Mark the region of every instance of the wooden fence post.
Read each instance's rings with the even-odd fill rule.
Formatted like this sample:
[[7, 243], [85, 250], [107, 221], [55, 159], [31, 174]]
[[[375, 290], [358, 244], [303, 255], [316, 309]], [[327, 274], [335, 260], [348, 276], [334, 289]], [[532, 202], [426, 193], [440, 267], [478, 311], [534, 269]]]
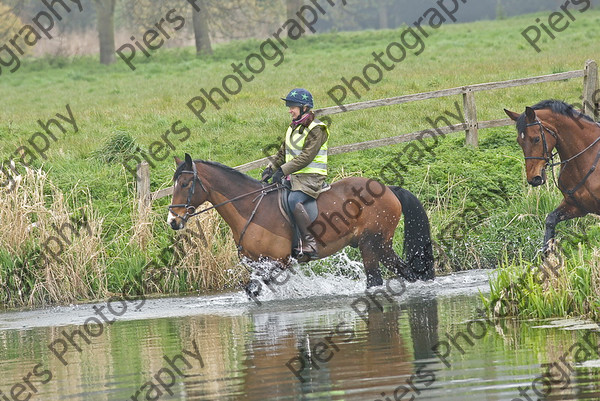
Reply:
[[588, 60], [585, 65], [584, 71], [583, 96], [583, 113], [595, 119], [597, 119], [599, 115], [599, 104], [598, 100], [600, 96], [598, 81], [598, 64], [593, 60]]
[[465, 115], [465, 122], [467, 126], [466, 135], [466, 144], [476, 147], [478, 147], [478, 128], [477, 111], [475, 101], [475, 95], [472, 89], [466, 86], [463, 93], [463, 107]]
[[134, 228], [132, 238], [139, 245], [140, 249], [145, 250], [152, 237], [152, 233], [150, 219], [150, 214], [152, 206], [152, 200], [150, 190], [150, 171], [148, 162], [144, 162], [137, 165], [136, 174], [137, 172], [136, 179], [138, 203], [138, 210], [137, 214], [134, 218]]
[[139, 204], [140, 213], [143, 207], [144, 208], [151, 204], [150, 187], [150, 172], [149, 165], [147, 162], [143, 162], [137, 165], [136, 183], [137, 187], [137, 193]]

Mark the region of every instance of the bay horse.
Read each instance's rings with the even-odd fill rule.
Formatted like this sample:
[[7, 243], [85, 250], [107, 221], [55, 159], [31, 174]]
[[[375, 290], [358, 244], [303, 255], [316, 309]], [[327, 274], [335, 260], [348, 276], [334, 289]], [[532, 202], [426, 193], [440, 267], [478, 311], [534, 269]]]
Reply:
[[[349, 177], [333, 183], [330, 189], [320, 194], [317, 200], [319, 215], [310, 227], [314, 226], [314, 234], [317, 240], [317, 255], [319, 259], [333, 254], [348, 245], [359, 248], [362, 256], [367, 279], [367, 287], [382, 285], [383, 281], [379, 266], [380, 262], [395, 274], [411, 282], [418, 279], [429, 280], [434, 278], [433, 256], [428, 217], [422, 205], [412, 193], [399, 187], [387, 186], [376, 181], [358, 177]], [[284, 190], [280, 183], [268, 186], [234, 169], [215, 162], [192, 159], [187, 153], [184, 161], [175, 158], [177, 167], [173, 177], [174, 185], [172, 203], [169, 207], [168, 224], [175, 230], [182, 229], [191, 216], [201, 213], [195, 210], [206, 201], [214, 205], [202, 211], [214, 208], [231, 228], [240, 256], [250, 263], [268, 261], [273, 262], [281, 269], [288, 267], [292, 261], [293, 226], [279, 207], [279, 192]], [[404, 211], [404, 262], [393, 250], [392, 241], [396, 227]]]
[[[547, 215], [543, 250], [548, 251], [551, 240], [555, 238], [555, 226], [561, 221], [584, 216], [589, 213], [600, 214], [600, 175], [596, 170], [600, 157], [600, 125], [592, 119], [566, 103], [558, 100], [545, 100], [531, 107], [526, 107], [525, 112], [520, 114], [504, 109], [506, 114], [515, 121], [518, 134], [517, 140], [523, 151], [525, 158], [526, 171], [528, 183], [535, 187], [546, 183], [546, 171], [548, 167], [560, 166], [559, 175], [556, 184], [564, 198], [557, 208]], [[553, 161], [557, 153], [561, 157], [559, 162]]]

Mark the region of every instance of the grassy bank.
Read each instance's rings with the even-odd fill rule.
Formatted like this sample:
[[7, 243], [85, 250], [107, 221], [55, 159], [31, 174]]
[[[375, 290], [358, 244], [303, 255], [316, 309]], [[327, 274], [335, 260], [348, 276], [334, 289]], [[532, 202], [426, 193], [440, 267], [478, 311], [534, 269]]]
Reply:
[[483, 297], [485, 306], [493, 316], [519, 316], [531, 318], [570, 317], [586, 317], [600, 322], [600, 250], [597, 246], [592, 247], [579, 238], [573, 242], [559, 242], [560, 246], [550, 256], [527, 259], [520, 255], [507, 256], [499, 264], [496, 278], [490, 282], [490, 296]]
[[[177, 121], [190, 128], [191, 136], [151, 169], [151, 190], [168, 187], [174, 168], [172, 157], [187, 152], [196, 157], [235, 166], [264, 156], [261, 150], [279, 142], [289, 119], [280, 99], [293, 87], [308, 87], [315, 95], [317, 108], [334, 105], [326, 91], [346, 78], [361, 74], [363, 67], [401, 35], [401, 30], [316, 34], [291, 43], [280, 66], [269, 65], [228, 102], [219, 102], [220, 111], [208, 105], [203, 124], [186, 106], [187, 100], [218, 85], [232, 70], [231, 63], [239, 63], [260, 47], [260, 40], [238, 41], [216, 47], [213, 57], [197, 59], [191, 49], [165, 49], [152, 55], [133, 72], [121, 63], [107, 67], [98, 65], [93, 57], [28, 59], [16, 74], [0, 76], [0, 91], [7, 95], [0, 98], [0, 160], [6, 160], [39, 129], [38, 120], [47, 121], [70, 105], [79, 130], [60, 135], [47, 152], [47, 159], [39, 158], [31, 163], [45, 173], [42, 182], [35, 173], [16, 196], [1, 191], [0, 279], [11, 305], [37, 305], [100, 298], [121, 292], [172, 293], [237, 286], [244, 273], [236, 264], [235, 249], [222, 221], [213, 216], [201, 224], [210, 244], [191, 236], [200, 246], [180, 249], [189, 243], [165, 225], [167, 198], [155, 202], [142, 219], [136, 213], [134, 178], [121, 162], [138, 146], [145, 150]], [[482, 130], [479, 149], [464, 147], [464, 134], [455, 134], [429, 142], [432, 152], [412, 153], [403, 145], [330, 157], [331, 176], [356, 174], [379, 178], [386, 163], [395, 160], [405, 166], [397, 181], [422, 199], [430, 215], [440, 271], [496, 266], [502, 255], [522, 255], [523, 260], [533, 260], [541, 242], [544, 217], [558, 202], [557, 190], [550, 185], [533, 190], [524, 183], [522, 155], [512, 128]], [[425, 39], [425, 50], [418, 56], [411, 54], [359, 98], [349, 95], [347, 102], [382, 98], [485, 82], [547, 74], [584, 68], [585, 61], [600, 54], [600, 44], [589, 35], [600, 21], [600, 12], [590, 9], [554, 40], [542, 40], [543, 52], [536, 54], [519, 33], [543, 14], [501, 20], [444, 26]], [[460, 96], [336, 115], [332, 119], [330, 147], [386, 137], [428, 128], [427, 118], [436, 119], [462, 102]], [[570, 103], [579, 102], [583, 80], [574, 80], [477, 94], [478, 117], [483, 120], [503, 118], [502, 107], [518, 110], [546, 98], [559, 98]], [[68, 221], [80, 221], [84, 213], [93, 230], [70, 236], [64, 253], [71, 256], [67, 265], [44, 261], [42, 249], [55, 229]], [[559, 225], [559, 236], [595, 227], [593, 217]], [[592, 232], [583, 247], [598, 244], [598, 233]], [[38, 199], [24, 199], [38, 188]], [[400, 229], [397, 235], [398, 248], [402, 239]]]

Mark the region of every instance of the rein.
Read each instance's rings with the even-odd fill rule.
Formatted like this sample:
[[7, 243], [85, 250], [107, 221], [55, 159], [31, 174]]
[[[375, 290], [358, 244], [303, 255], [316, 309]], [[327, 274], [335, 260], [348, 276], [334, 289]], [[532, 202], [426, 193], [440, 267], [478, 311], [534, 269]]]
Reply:
[[[254, 191], [249, 192], [238, 196], [228, 200], [193, 213], [188, 216], [192, 217], [227, 204], [257, 193], [262, 192], [258, 197], [262, 197], [268, 193], [272, 192], [278, 189], [278, 184], [271, 184], [271, 185], [263, 187]], [[168, 207], [175, 207], [179, 205], [171, 205]], [[258, 198], [257, 196], [253, 202]]]
[[[591, 144], [586, 147], [581, 151], [566, 160], [558, 162], [554, 162], [554, 159], [558, 153], [558, 150], [552, 153], [549, 153], [546, 138], [544, 132], [546, 131], [555, 138], [558, 145], [558, 137], [556, 133], [545, 126], [542, 123], [538, 118], [536, 121], [525, 126], [529, 127], [535, 125], [539, 125], [543, 144], [544, 152], [542, 157], [535, 157], [533, 156], [525, 157], [525, 159], [530, 159], [545, 160], [546, 163], [544, 169], [561, 165], [561, 172], [564, 165], [580, 156], [590, 149], [600, 141], [600, 136], [594, 140]], [[554, 169], [552, 169], [553, 180], [557, 188], [571, 197], [573, 197], [574, 193], [582, 187], [590, 176], [595, 170], [600, 160], [600, 149], [597, 154], [594, 162], [584, 177], [576, 186], [569, 190], [563, 190], [560, 186], [558, 181], [560, 180], [560, 172], [557, 180], [554, 174]]]

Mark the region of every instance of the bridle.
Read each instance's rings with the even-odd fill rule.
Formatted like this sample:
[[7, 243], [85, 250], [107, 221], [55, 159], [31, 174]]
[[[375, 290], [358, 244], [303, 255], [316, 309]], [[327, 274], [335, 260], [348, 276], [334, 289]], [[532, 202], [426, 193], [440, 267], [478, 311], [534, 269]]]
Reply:
[[[542, 124], [542, 123], [538, 118], [532, 123], [527, 124], [526, 127], [537, 125], [540, 127], [540, 132], [543, 144], [543, 157], [529, 156], [524, 159], [531, 159], [544, 160], [545, 162], [544, 171], [549, 167], [561, 166], [561, 173], [564, 165], [582, 155], [600, 141], [600, 136], [594, 140], [591, 144], [573, 156], [565, 160], [558, 162], [554, 162], [554, 159], [558, 153], [558, 148], [555, 152], [551, 153], [548, 149], [545, 133], [546, 132], [553, 136], [558, 144], [558, 137], [556, 133]], [[572, 198], [575, 192], [583, 186], [589, 177], [595, 170], [600, 160], [600, 152], [599, 150], [592, 165], [585, 176], [572, 188], [567, 190], [560, 187], [559, 183], [560, 179], [560, 171], [558, 179], [554, 176], [554, 169], [551, 170], [555, 184], [559, 190]]]
[[[185, 204], [172, 204], [168, 206], [168, 210], [176, 216], [180, 218], [186, 223], [189, 218], [204, 212], [202, 211], [195, 213], [196, 206], [191, 205], [192, 196], [194, 196], [196, 183], [197, 182], [199, 183], [201, 188], [204, 192], [208, 193], [201, 180], [199, 179], [195, 163], [191, 162], [192, 170], [184, 170], [179, 174], [193, 174], [193, 180], [189, 188]], [[185, 208], [185, 213], [183, 216], [173, 211], [173, 208], [181, 208], [181, 207]]]
[[[261, 188], [238, 196], [227, 200], [216, 205], [197, 211], [195, 206], [191, 205], [191, 201], [195, 191], [196, 182], [198, 182], [202, 190], [208, 194], [208, 191], [198, 176], [196, 165], [192, 161], [192, 170], [184, 170], [179, 174], [193, 174], [193, 180], [188, 191], [186, 202], [186, 204], [172, 204], [168, 206], [171, 213], [180, 218], [185, 222], [190, 218], [208, 211], [257, 193], [261, 193], [252, 201], [255, 203], [255, 207], [242, 230], [238, 242], [238, 252], [242, 251], [241, 243], [246, 231], [254, 217], [265, 195], [271, 192], [279, 190], [281, 188], [281, 184], [277, 183], [261, 187]], [[173, 208], [185, 208], [186, 212], [183, 216], [173, 211]]]
[[542, 124], [540, 120], [536, 118], [535, 122], [526, 124], [526, 127], [529, 127], [537, 125], [540, 127], [540, 132], [542, 140], [543, 146], [543, 156], [526, 156], [524, 160], [544, 160], [546, 163], [544, 169], [548, 167], [553, 167], [557, 165], [567, 163], [565, 162], [554, 163], [554, 159], [558, 153], [558, 149], [557, 151], [551, 153], [549, 150], [546, 138], [545, 132], [547, 132], [558, 142], [558, 137], [556, 133], [547, 127]]

